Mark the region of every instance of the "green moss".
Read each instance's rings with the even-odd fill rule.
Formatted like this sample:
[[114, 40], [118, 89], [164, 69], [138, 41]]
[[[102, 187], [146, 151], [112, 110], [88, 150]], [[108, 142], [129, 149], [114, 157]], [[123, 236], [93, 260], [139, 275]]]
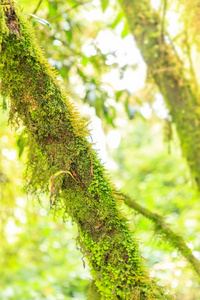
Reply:
[[29, 138], [29, 151], [26, 175], [27, 185], [27, 190], [35, 196], [48, 191], [49, 180], [52, 175], [62, 170], [70, 172], [74, 178], [68, 173], [62, 173], [54, 180], [55, 192], [52, 208], [56, 211], [64, 210], [64, 216], [69, 215], [78, 224], [80, 235], [77, 239], [83, 251], [88, 257], [96, 285], [103, 299], [172, 299], [162, 288], [158, 287], [150, 278], [139, 252], [137, 242], [133, 238], [133, 234], [129, 229], [125, 218], [119, 208], [118, 204], [119, 196], [110, 182], [100, 161], [88, 140], [88, 130], [86, 124], [81, 118], [66, 94], [59, 85], [54, 71], [43, 56], [41, 49], [37, 46], [32, 29], [20, 12], [15, 12], [13, 6], [5, 11], [5, 20], [10, 32], [6, 30], [2, 35], [2, 50], [0, 63], [4, 66], [0, 69], [1, 85], [1, 93], [9, 96], [11, 105], [9, 122], [15, 127], [25, 126], [24, 133]]

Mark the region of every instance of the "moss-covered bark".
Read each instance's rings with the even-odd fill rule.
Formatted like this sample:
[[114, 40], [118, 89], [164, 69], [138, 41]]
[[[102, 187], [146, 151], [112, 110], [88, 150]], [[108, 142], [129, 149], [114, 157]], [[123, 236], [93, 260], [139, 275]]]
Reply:
[[151, 7], [148, 0], [119, 0], [126, 15], [130, 29], [134, 37], [146, 63], [156, 83], [164, 97], [169, 108], [173, 121], [176, 125], [178, 134], [180, 139], [183, 153], [187, 159], [192, 173], [197, 183], [199, 190], [200, 188], [200, 108], [199, 101], [192, 89], [194, 82], [187, 80], [184, 76], [183, 65], [170, 43], [165, 41], [165, 36], [163, 36], [162, 23], [157, 12], [154, 11]]
[[88, 132], [85, 124], [74, 108], [65, 92], [61, 88], [55, 77], [55, 73], [51, 68], [42, 54], [41, 49], [37, 46], [32, 30], [23, 17], [21, 13], [15, 11], [13, 1], [1, 1], [1, 55], [0, 62], [1, 92], [3, 96], [9, 96], [11, 105], [10, 112], [10, 122], [16, 126], [24, 126], [24, 133], [29, 141], [29, 160], [27, 166], [27, 184], [29, 191], [35, 194], [48, 192], [48, 185], [50, 177], [51, 195], [51, 205], [56, 211], [63, 210], [77, 223], [80, 233], [78, 240], [83, 252], [87, 255], [95, 281], [97, 287], [101, 294], [102, 299], [172, 299], [167, 294], [150, 279], [142, 258], [139, 253], [137, 243], [133, 238], [133, 234], [129, 229], [124, 217], [118, 206], [119, 201], [115, 190], [112, 186], [107, 177], [104, 169], [91, 145], [88, 141]]

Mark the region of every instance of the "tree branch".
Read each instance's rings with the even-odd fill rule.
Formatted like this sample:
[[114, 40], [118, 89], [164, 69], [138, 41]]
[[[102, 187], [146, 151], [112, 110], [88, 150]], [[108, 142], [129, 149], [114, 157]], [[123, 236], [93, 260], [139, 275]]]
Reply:
[[192, 253], [192, 251], [187, 245], [182, 237], [171, 230], [168, 224], [167, 224], [162, 216], [156, 213], [154, 213], [140, 205], [134, 200], [129, 197], [129, 196], [122, 194], [124, 196], [124, 200], [126, 205], [132, 208], [142, 215], [150, 220], [154, 223], [154, 229], [156, 234], [160, 234], [164, 240], [168, 242], [180, 252], [186, 259], [191, 265], [196, 272], [199, 278], [200, 278], [200, 261], [196, 259]]

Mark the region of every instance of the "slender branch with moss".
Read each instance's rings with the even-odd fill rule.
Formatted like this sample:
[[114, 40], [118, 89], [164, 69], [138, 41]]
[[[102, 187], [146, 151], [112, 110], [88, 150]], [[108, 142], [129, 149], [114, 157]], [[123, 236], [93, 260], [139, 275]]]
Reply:
[[142, 206], [128, 196], [123, 194], [126, 205], [132, 208], [142, 215], [150, 220], [154, 223], [154, 229], [156, 233], [156, 234], [160, 234], [164, 239], [165, 240], [178, 250], [188, 261], [196, 272], [199, 277], [200, 277], [200, 261], [196, 259], [192, 253], [192, 251], [187, 245], [182, 237], [171, 230], [168, 224], [167, 224], [162, 216], [147, 209]]
[[51, 197], [51, 207], [57, 212], [64, 211], [64, 215], [70, 216], [77, 223], [80, 234], [77, 240], [83, 251], [88, 258], [96, 285], [103, 299], [109, 300], [144, 299], [173, 299], [163, 288], [158, 286], [150, 277], [138, 249], [138, 245], [129, 228], [126, 220], [119, 208], [117, 192], [108, 179], [103, 166], [97, 157], [96, 153], [89, 142], [87, 126], [75, 109], [66, 93], [62, 90], [56, 78], [56, 74], [44, 57], [41, 50], [36, 43], [32, 28], [20, 12], [14, 8], [14, 2], [10, 0], [3, 0], [1, 4], [1, 52], [0, 63], [1, 93], [3, 97], [9, 96], [10, 102], [10, 123], [16, 127], [24, 127], [24, 133], [27, 137], [29, 142], [29, 149], [26, 178], [27, 182], [27, 190], [35, 196], [49, 191], [48, 183], [50, 183]]
[[169, 108], [173, 121], [176, 125], [183, 153], [187, 159], [192, 174], [196, 181], [198, 187], [200, 190], [200, 109], [198, 97], [195, 93], [196, 89], [196, 85], [193, 79], [189, 80], [184, 75], [184, 69], [180, 59], [174, 51], [173, 47], [167, 42], [160, 43], [160, 29], [161, 19], [158, 13], [153, 10], [148, 0], [119, 0], [126, 15], [131, 33], [133, 34], [143, 57], [147, 65]]

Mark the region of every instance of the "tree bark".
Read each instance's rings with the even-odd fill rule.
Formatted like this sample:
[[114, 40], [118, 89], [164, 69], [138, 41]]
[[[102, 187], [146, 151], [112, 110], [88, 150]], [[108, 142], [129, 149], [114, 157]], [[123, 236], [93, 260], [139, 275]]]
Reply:
[[157, 12], [152, 9], [149, 3], [149, 0], [119, 0], [126, 15], [130, 30], [134, 37], [144, 59], [149, 69], [167, 104], [174, 123], [175, 123], [180, 140], [182, 151], [188, 162], [191, 172], [197, 183], [198, 189], [200, 189], [200, 111], [199, 102], [196, 95], [192, 89], [194, 83], [184, 77], [184, 72], [183, 65], [170, 43], [166, 41], [167, 36], [163, 33], [161, 20]]
[[50, 183], [51, 199], [51, 207], [57, 213], [64, 211], [64, 215], [70, 216], [77, 223], [80, 233], [77, 239], [84, 255], [88, 258], [96, 285], [103, 299], [173, 299], [150, 278], [138, 249], [138, 245], [134, 238], [125, 218], [119, 208], [119, 200], [116, 191], [105, 174], [105, 170], [88, 140], [88, 131], [86, 125], [74, 108], [67, 95], [61, 88], [56, 78], [56, 74], [50, 67], [36, 43], [32, 29], [20, 12], [15, 10], [13, 0], [1, 1], [1, 53], [0, 62], [1, 92], [4, 97], [9, 96], [11, 105], [10, 110], [10, 121], [13, 126], [22, 128], [29, 142], [27, 181], [28, 190], [35, 195], [48, 192], [48, 182]]

